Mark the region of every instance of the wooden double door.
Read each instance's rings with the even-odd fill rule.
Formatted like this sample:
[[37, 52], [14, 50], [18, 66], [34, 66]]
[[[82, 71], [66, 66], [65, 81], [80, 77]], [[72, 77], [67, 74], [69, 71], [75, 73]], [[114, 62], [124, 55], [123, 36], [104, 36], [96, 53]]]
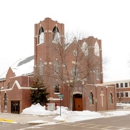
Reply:
[[20, 112], [20, 101], [11, 101], [11, 113], [14, 113], [19, 114]]
[[73, 110], [76, 111], [82, 111], [83, 109], [82, 98], [82, 94], [77, 94], [73, 95]]

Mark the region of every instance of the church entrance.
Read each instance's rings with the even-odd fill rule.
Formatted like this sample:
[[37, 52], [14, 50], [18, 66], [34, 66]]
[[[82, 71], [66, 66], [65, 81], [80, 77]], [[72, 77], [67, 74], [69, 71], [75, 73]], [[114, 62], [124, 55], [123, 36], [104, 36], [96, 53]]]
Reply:
[[76, 111], [82, 111], [83, 110], [82, 101], [82, 94], [74, 94], [73, 97], [73, 110]]
[[14, 113], [19, 114], [20, 112], [20, 101], [11, 101], [11, 113]]

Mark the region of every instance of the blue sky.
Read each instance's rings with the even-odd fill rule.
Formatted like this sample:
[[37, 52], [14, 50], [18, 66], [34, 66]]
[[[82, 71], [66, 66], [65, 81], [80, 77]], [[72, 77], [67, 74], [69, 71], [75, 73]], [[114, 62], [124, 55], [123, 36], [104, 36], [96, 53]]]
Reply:
[[0, 66], [0, 74], [4, 72], [5, 70], [19, 59], [28, 56], [33, 55], [34, 51], [34, 45], [33, 41], [34, 37], [34, 24], [45, 19], [47, 16], [61, 23], [65, 23], [65, 30], [66, 32], [70, 31], [84, 33], [88, 35], [92, 35], [97, 38], [102, 40], [103, 57], [108, 57], [109, 61], [104, 72], [105, 77], [104, 81], [118, 80], [129, 79], [130, 75], [130, 66], [127, 64], [130, 59], [130, 50], [129, 52], [130, 44], [130, 20], [129, 16], [130, 16], [129, 0], [81, 0], [74, 0], [76, 1], [70, 0], [31, 0], [5, 0], [0, 2], [0, 14], [1, 18], [0, 23], [0, 40], [1, 44], [0, 51], [0, 57], [1, 61]]

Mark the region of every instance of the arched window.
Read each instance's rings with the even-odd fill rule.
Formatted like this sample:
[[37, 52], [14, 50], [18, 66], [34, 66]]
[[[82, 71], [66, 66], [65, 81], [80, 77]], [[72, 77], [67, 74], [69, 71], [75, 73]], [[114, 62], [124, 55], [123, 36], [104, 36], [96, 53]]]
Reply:
[[78, 54], [78, 53], [75, 49], [73, 52], [74, 57], [75, 56], [79, 55]]
[[44, 43], [44, 29], [41, 27], [39, 30], [38, 38], [38, 42], [39, 44]]
[[96, 80], [99, 80], [100, 78], [100, 76], [98, 68], [97, 68], [95, 72], [96, 74]]
[[99, 46], [97, 42], [96, 41], [94, 48], [94, 53], [96, 56], [100, 56], [99, 51]]
[[40, 59], [39, 66], [39, 74], [42, 75], [43, 75], [43, 64], [41, 60]]
[[89, 99], [89, 103], [90, 105], [94, 104], [93, 94], [94, 93], [90, 92]]
[[57, 58], [54, 65], [54, 74], [59, 74], [59, 63]]
[[60, 43], [60, 36], [59, 29], [55, 26], [53, 29], [53, 42], [58, 43]]
[[54, 93], [59, 93], [59, 85], [58, 81], [56, 81], [54, 91]]
[[85, 42], [83, 43], [81, 48], [85, 56], [88, 56], [88, 44]]
[[72, 73], [72, 77], [76, 77], [79, 78], [80, 77], [79, 70], [78, 68], [74, 67], [73, 66], [71, 73]]
[[112, 104], [113, 104], [113, 97], [112, 93], [110, 93], [109, 98], [109, 103]]
[[5, 92], [4, 97], [4, 110], [7, 110], [7, 94]]
[[11, 88], [10, 87], [10, 81], [7, 85], [7, 89]]

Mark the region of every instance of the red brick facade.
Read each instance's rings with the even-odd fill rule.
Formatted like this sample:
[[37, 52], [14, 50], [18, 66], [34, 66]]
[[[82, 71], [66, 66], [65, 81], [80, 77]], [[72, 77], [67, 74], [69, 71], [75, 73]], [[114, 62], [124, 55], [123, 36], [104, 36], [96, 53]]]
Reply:
[[[38, 72], [43, 76], [45, 83], [48, 88], [49, 95], [47, 99], [51, 102], [55, 102], [59, 106], [59, 99], [58, 94], [62, 92], [63, 96], [62, 105], [69, 107], [70, 95], [69, 84], [67, 84], [67, 80], [69, 81], [73, 80], [72, 73], [73, 67], [76, 63], [82, 72], [78, 79], [83, 79], [78, 81], [74, 87], [72, 94], [73, 102], [73, 110], [89, 110], [94, 111], [109, 110], [116, 109], [115, 90], [115, 85], [109, 85], [105, 86], [103, 83], [102, 57], [102, 51], [101, 40], [93, 37], [83, 38], [85, 39], [75, 41], [73, 39], [72, 43], [65, 47], [64, 24], [59, 23], [50, 19], [51, 18], [47, 18], [34, 25], [35, 30], [34, 33], [34, 75]], [[1, 112], [14, 112], [15, 110], [15, 105], [19, 105], [19, 113], [21, 113], [23, 109], [31, 105], [30, 100], [30, 86], [32, 85], [33, 79], [28, 76], [22, 76], [16, 77], [13, 71], [10, 67], [5, 78], [0, 80], [0, 85], [2, 89], [1, 92]], [[55, 93], [55, 86], [58, 81], [59, 87], [59, 93]], [[83, 46], [84, 43], [87, 43], [88, 49], [84, 54], [83, 50], [84, 48]], [[56, 64], [58, 64], [58, 75], [54, 72]], [[60, 41], [58, 39], [54, 40], [56, 36], [57, 31], [57, 37], [60, 33]], [[43, 38], [40, 42], [40, 34], [43, 33], [45, 34], [41, 38]], [[77, 51], [80, 58], [76, 61], [76, 57]], [[98, 55], [96, 53], [95, 47], [98, 47]], [[5, 98], [8, 104], [4, 103]], [[14, 106], [11, 106], [11, 102], [14, 105]], [[56, 43], [60, 43], [60, 46]], [[68, 55], [63, 58], [64, 55]], [[69, 80], [68, 77], [71, 77]], [[68, 71], [68, 75], [66, 74]], [[96, 75], [98, 72], [98, 76]], [[64, 67], [67, 66], [67, 70], [66, 67]], [[82, 56], [82, 61], [81, 59]]]

